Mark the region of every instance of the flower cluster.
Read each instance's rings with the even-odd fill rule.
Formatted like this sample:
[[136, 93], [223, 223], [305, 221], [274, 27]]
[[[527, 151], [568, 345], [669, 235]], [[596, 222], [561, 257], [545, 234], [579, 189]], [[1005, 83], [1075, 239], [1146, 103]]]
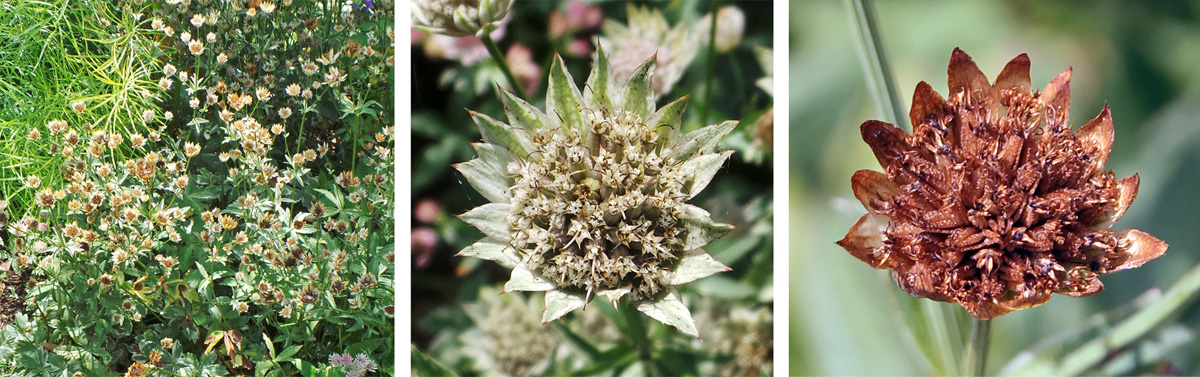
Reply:
[[1053, 293], [1080, 296], [1095, 294], [1103, 288], [1099, 275], [1137, 267], [1164, 254], [1168, 244], [1139, 230], [1110, 230], [1136, 197], [1139, 181], [1137, 174], [1119, 180], [1104, 168], [1115, 136], [1109, 107], [1074, 132], [1069, 123], [1070, 68], [1056, 76], [1040, 93], [1031, 91], [1028, 56], [1021, 54], [1008, 63], [991, 84], [967, 54], [955, 48], [948, 67], [950, 96], [944, 100], [925, 81], [917, 85], [910, 115], [914, 130], [911, 135], [890, 124], [873, 120], [862, 123], [862, 134], [886, 173], [860, 169], [852, 178], [853, 193], [868, 210], [838, 244], [874, 268], [891, 269], [897, 284], [912, 295], [960, 304], [977, 318], [986, 319], [1047, 302]]
[[456, 166], [471, 184], [492, 202], [474, 209], [461, 216], [489, 236], [459, 253], [496, 261], [514, 270], [505, 290], [547, 291], [544, 323], [582, 307], [597, 294], [614, 301], [626, 296], [644, 313], [695, 337], [696, 330], [675, 286], [728, 269], [699, 248], [729, 231], [731, 226], [713, 223], [707, 211], [686, 202], [705, 188], [732, 152], [716, 152], [717, 141], [737, 125], [731, 121], [685, 134], [679, 133], [686, 97], [656, 110], [651, 84], [656, 60], [647, 60], [624, 82], [616, 81], [603, 48], [600, 48], [584, 92], [580, 92], [559, 58], [552, 63], [546, 113], [502, 90], [508, 125], [481, 113], [472, 114], [486, 142], [475, 146], [480, 158]]
[[653, 57], [656, 61], [656, 71], [653, 78], [652, 87], [656, 99], [667, 93], [680, 78], [699, 51], [700, 39], [692, 26], [680, 25], [672, 28], [659, 11], [636, 7], [631, 4], [628, 7], [628, 21], [626, 26], [608, 19], [602, 26], [603, 35], [600, 39], [600, 44], [611, 48], [613, 74], [618, 82], [628, 80], [647, 58]]

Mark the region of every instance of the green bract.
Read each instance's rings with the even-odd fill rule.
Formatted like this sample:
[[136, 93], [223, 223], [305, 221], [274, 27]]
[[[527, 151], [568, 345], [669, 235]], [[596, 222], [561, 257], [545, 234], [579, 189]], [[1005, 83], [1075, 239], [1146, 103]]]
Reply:
[[732, 151], [716, 151], [717, 142], [738, 124], [733, 120], [680, 135], [679, 130], [687, 96], [656, 110], [651, 84], [656, 60], [646, 60], [624, 83], [614, 80], [605, 52], [600, 48], [583, 92], [579, 90], [558, 56], [551, 65], [545, 112], [501, 89], [508, 124], [472, 111], [485, 143], [475, 145], [479, 158], [455, 166], [489, 202], [460, 216], [488, 236], [458, 254], [495, 261], [513, 270], [504, 291], [547, 291], [543, 324], [582, 307], [598, 294], [614, 302], [625, 296], [640, 312], [696, 337], [696, 327], [675, 286], [728, 270], [700, 248], [731, 230], [732, 226], [712, 222], [708, 212], [685, 202], [705, 188]]
[[512, 4], [512, 0], [413, 0], [411, 7], [414, 27], [429, 32], [454, 36], [478, 35], [491, 32], [495, 28], [497, 23], [507, 16]]

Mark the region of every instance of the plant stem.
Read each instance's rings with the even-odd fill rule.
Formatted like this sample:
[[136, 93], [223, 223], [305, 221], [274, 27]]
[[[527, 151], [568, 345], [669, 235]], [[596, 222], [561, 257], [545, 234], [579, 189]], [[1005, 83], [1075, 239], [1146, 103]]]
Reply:
[[708, 103], [702, 110], [701, 119], [703, 125], [709, 125], [709, 116], [714, 103], [713, 92], [713, 81], [715, 74], [716, 51], [715, 50], [715, 39], [717, 27], [717, 12], [719, 8], [719, 1], [715, 0], [711, 2], [711, 9], [710, 14], [712, 18], [711, 26], [709, 32], [707, 55], [707, 74], [705, 80], [705, 98]]
[[970, 335], [970, 342], [967, 344], [963, 354], [964, 365], [960, 372], [965, 373], [971, 373], [975, 376], [983, 376], [986, 371], [986, 366], [988, 346], [990, 335], [990, 320], [973, 319]]
[[528, 99], [522, 87], [515, 77], [508, 65], [504, 56], [500, 51], [488, 32], [480, 33], [480, 38], [488, 50], [491, 56], [496, 62], [510, 84], [515, 94], [522, 99]]
[[895, 82], [884, 46], [878, 28], [878, 23], [872, 0], [848, 0], [854, 11], [856, 27], [860, 38], [859, 46], [862, 50], [864, 62], [871, 77], [868, 81], [881, 112], [885, 117], [890, 115], [894, 124], [905, 130], [911, 129], [896, 88]]
[[643, 364], [644, 375], [651, 376], [657, 375], [654, 367], [651, 342], [649, 336], [645, 318], [632, 304], [625, 303], [624, 307], [620, 310], [625, 316], [627, 322], [637, 337], [634, 339], [637, 343], [639, 358]]

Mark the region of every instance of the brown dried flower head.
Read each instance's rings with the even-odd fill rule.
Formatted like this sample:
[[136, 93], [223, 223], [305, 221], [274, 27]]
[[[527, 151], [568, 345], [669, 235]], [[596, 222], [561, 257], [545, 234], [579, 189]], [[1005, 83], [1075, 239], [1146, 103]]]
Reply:
[[1068, 121], [1070, 68], [1059, 74], [1040, 92], [1031, 91], [1028, 57], [1023, 53], [1009, 62], [992, 85], [967, 54], [955, 48], [948, 67], [949, 98], [944, 99], [923, 81], [916, 87], [910, 117], [915, 131], [909, 135], [894, 125], [874, 120], [863, 123], [860, 131], [886, 173], [862, 169], [851, 177], [854, 194], [868, 210], [838, 244], [876, 269], [891, 269], [898, 285], [913, 296], [958, 303], [979, 319], [989, 319], [1012, 311], [1040, 305], [1056, 293], [1079, 297], [1098, 293], [1103, 287], [1099, 275], [1137, 267], [1164, 254], [1168, 244], [1139, 230], [1110, 230], [1136, 197], [1139, 181], [1137, 174], [1119, 180], [1104, 167], [1113, 143], [1114, 130], [1108, 106], [1074, 133]]

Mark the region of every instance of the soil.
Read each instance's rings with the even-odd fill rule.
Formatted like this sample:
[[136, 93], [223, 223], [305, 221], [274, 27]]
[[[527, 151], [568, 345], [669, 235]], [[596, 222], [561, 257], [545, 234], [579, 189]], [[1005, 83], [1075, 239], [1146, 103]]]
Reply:
[[32, 275], [28, 270], [23, 273], [15, 273], [15, 271], [10, 271], [5, 278], [0, 278], [0, 296], [0, 329], [3, 329], [7, 324], [12, 322], [14, 317], [18, 312], [23, 313], [28, 313], [24, 300], [26, 293], [26, 285]]

